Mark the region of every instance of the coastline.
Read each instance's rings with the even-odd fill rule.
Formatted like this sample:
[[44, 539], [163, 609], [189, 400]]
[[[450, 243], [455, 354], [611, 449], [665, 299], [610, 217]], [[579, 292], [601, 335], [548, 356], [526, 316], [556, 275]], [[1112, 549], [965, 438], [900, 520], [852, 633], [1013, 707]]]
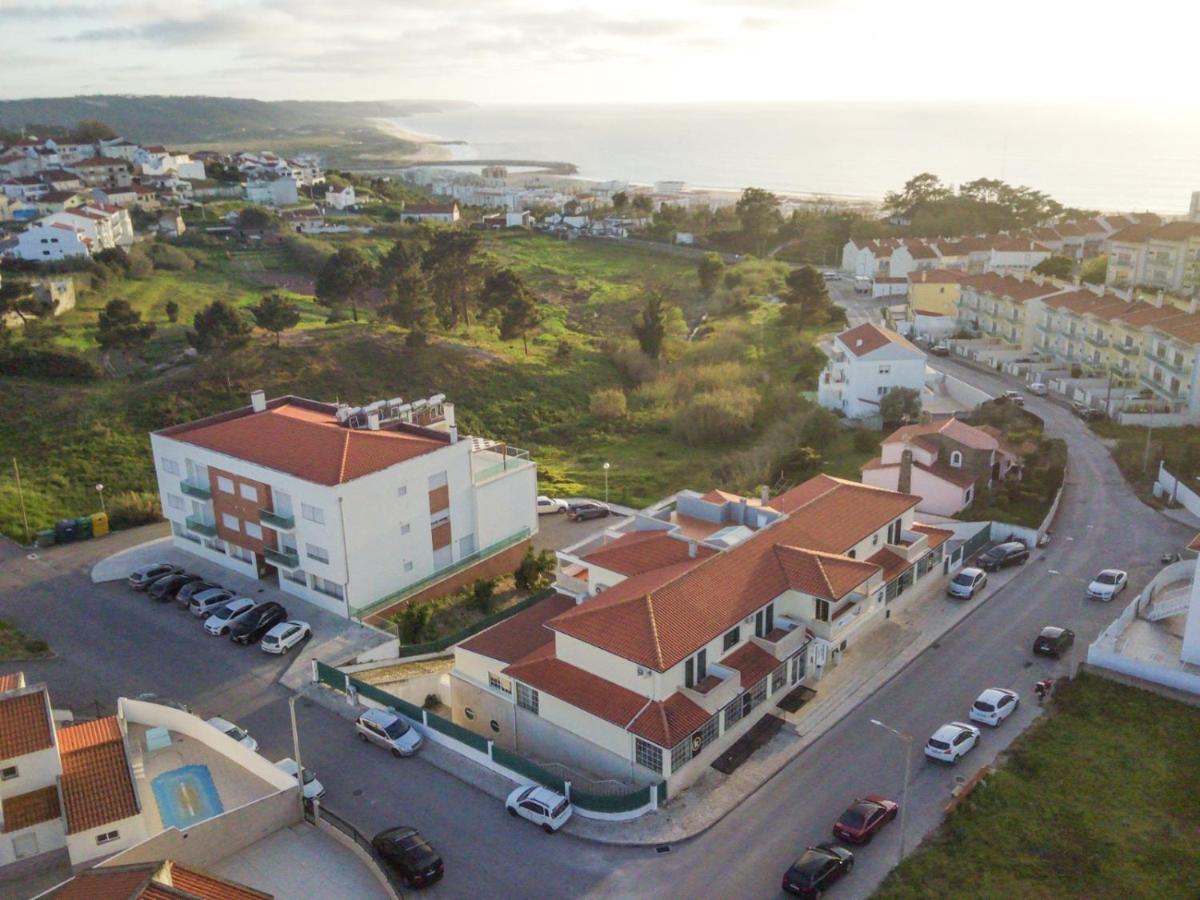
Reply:
[[372, 126], [394, 138], [418, 145], [418, 151], [404, 157], [406, 162], [418, 162], [433, 163], [470, 158], [470, 150], [464, 143], [458, 142], [450, 144], [435, 136], [409, 131], [397, 126], [393, 120], [381, 118], [370, 118], [368, 120]]

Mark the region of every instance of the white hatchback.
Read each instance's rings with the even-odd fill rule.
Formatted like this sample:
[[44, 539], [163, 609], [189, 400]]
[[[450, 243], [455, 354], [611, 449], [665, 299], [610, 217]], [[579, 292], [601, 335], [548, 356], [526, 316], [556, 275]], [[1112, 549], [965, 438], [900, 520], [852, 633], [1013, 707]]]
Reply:
[[543, 495], [538, 495], [536, 501], [536, 507], [538, 515], [563, 513], [567, 511], [568, 504], [563, 500]]
[[982, 734], [978, 727], [962, 722], [953, 722], [941, 726], [929, 739], [924, 750], [926, 756], [943, 762], [954, 763], [976, 746]]
[[566, 797], [548, 788], [535, 785], [518, 788], [511, 792], [506, 801], [506, 808], [510, 815], [524, 818], [539, 825], [548, 833], [552, 833], [560, 829], [572, 815], [572, 806]]
[[1019, 695], [1011, 690], [999, 688], [989, 688], [982, 693], [974, 703], [969, 712], [969, 718], [974, 721], [993, 726], [997, 726], [1005, 719], [1015, 711], [1019, 704]]
[[1105, 601], [1110, 601], [1126, 587], [1128, 577], [1125, 571], [1113, 569], [1107, 569], [1100, 572], [1094, 580], [1087, 587], [1087, 598]]
[[207, 633], [214, 636], [221, 636], [227, 634], [234, 623], [242, 618], [258, 605], [253, 599], [243, 597], [231, 601], [212, 614], [204, 623], [204, 628]]
[[208, 724], [248, 749], [257, 752], [258, 748], [258, 743], [246, 730], [225, 719], [218, 717], [214, 717], [207, 720]]
[[302, 642], [311, 636], [311, 628], [305, 621], [291, 620], [277, 624], [262, 637], [260, 644], [260, 649], [265, 652], [275, 654], [285, 654], [293, 647]]

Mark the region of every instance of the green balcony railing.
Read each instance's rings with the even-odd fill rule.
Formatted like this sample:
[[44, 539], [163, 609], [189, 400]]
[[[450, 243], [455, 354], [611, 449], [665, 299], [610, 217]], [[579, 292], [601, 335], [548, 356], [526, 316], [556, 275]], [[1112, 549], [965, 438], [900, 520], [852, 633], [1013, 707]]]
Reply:
[[266, 560], [274, 565], [292, 569], [297, 568], [299, 565], [298, 551], [290, 549], [280, 550], [268, 547], [264, 547], [263, 553]]
[[1167, 370], [1175, 374], [1185, 376], [1190, 380], [1191, 372], [1191, 363], [1186, 358], [1177, 363], [1171, 358], [1167, 358], [1156, 356], [1152, 357], [1154, 363]]
[[1096, 347], [1101, 348], [1107, 347], [1109, 343], [1108, 339], [1103, 336], [1099, 336], [1093, 333], [1087, 333], [1084, 338], [1086, 342]]
[[294, 516], [287, 516], [281, 515], [273, 511], [265, 509], [259, 509], [260, 523], [276, 530], [293, 530], [295, 526]]
[[181, 483], [181, 492], [193, 498], [204, 500], [211, 500], [212, 494], [209, 487], [200, 483], [184, 479]]
[[1141, 350], [1137, 344], [1128, 344], [1120, 343], [1113, 345], [1114, 349], [1120, 353], [1129, 356], [1137, 356]]
[[217, 536], [217, 530], [214, 524], [208, 523], [194, 516], [186, 516], [185, 521], [186, 527], [190, 530], [211, 538]]

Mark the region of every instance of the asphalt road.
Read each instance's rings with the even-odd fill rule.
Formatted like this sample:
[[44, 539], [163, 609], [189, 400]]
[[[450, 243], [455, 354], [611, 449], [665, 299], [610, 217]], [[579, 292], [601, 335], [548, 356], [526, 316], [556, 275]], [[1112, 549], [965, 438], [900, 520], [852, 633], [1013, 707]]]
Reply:
[[[1079, 652], [1117, 614], [1117, 607], [1083, 600], [1083, 586], [1100, 567], [1115, 566], [1131, 570], [1130, 599], [1154, 573], [1160, 553], [1183, 546], [1192, 533], [1137, 501], [1099, 441], [1073, 415], [1048, 401], [1030, 397], [1027, 407], [1045, 418], [1049, 434], [1066, 438], [1071, 452], [1068, 482], [1051, 546], [1038, 552], [1018, 576], [704, 835], [658, 854], [653, 848], [607, 848], [562, 834], [552, 836], [504, 814], [501, 804], [419, 758], [401, 761], [355, 741], [349, 725], [328, 710], [300, 705], [300, 727], [304, 759], [328, 787], [327, 804], [368, 832], [402, 822], [420, 826], [446, 857], [447, 879], [427, 893], [436, 896], [570, 897], [581, 896], [741, 897], [776, 896], [783, 871], [805, 845], [827, 839], [829, 825], [849, 800], [873, 792], [901, 796], [905, 746], [868, 722], [875, 717], [915, 737], [907, 822], [910, 848], [937, 824], [957, 777], [968, 777], [1006, 745], [1037, 712], [1031, 688], [1040, 677], [1065, 673], [1071, 663], [1034, 660], [1028, 649], [1043, 624], [1063, 624], [1077, 631]], [[157, 605], [117, 584], [93, 585], [87, 575], [92, 561], [136, 537], [119, 534], [106, 540], [46, 551], [33, 561], [9, 546], [0, 552], [0, 614], [49, 641], [60, 656], [50, 661], [0, 665], [0, 672], [20, 669], [49, 683], [56, 706], [71, 707], [81, 715], [112, 712], [117, 695], [151, 691], [186, 699], [204, 716], [221, 714], [248, 728], [271, 759], [292, 753], [285, 690], [274, 682], [288, 662], [202, 634], [197, 622], [172, 606]], [[986, 730], [981, 744], [956, 769], [924, 760], [920, 750], [927, 736], [941, 723], [963, 718], [977, 693], [989, 686], [1012, 686], [1025, 698], [1017, 715], [995, 731]], [[896, 859], [900, 830], [895, 823], [856, 855], [857, 867], [829, 896], [868, 896]], [[933, 364], [994, 392], [1014, 385], [945, 360]]]

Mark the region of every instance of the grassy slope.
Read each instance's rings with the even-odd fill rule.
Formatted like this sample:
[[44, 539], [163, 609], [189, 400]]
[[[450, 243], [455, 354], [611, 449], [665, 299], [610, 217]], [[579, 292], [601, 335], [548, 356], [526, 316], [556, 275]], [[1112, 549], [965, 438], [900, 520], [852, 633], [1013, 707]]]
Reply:
[[1200, 740], [1200, 710], [1085, 674], [1064, 693], [1055, 714], [1013, 745], [1006, 763], [949, 818], [937, 835], [892, 874], [875, 896], [881, 898], [954, 897], [965, 896], [993, 898], [1105, 897], [1190, 898], [1200, 896], [1200, 761], [1194, 749]]

